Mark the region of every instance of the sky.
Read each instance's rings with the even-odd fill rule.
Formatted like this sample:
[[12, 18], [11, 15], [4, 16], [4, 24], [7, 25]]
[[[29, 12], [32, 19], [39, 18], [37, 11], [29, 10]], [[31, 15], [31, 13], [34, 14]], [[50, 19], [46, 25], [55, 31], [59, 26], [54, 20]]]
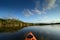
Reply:
[[50, 22], [55, 23], [56, 22], [60, 22], [60, 0], [0, 0], [0, 18], [11, 18], [12, 20], [12, 18], [21, 20], [25, 22], [38, 23], [52, 23]]

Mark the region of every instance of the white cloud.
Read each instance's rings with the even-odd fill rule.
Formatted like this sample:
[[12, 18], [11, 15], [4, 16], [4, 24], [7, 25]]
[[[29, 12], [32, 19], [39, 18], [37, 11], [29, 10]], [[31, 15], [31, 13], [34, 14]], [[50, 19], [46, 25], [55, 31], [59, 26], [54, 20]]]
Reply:
[[[45, 1], [41, 3], [43, 3], [42, 5], [45, 6], [41, 8], [44, 10], [45, 8], [45, 12], [47, 8], [49, 10], [56, 7], [57, 5], [56, 4], [56, 0], [43, 0]], [[35, 4], [35, 8], [39, 9], [41, 5], [40, 6], [40, 0], [34, 0]], [[44, 2], [45, 2], [46, 3], [44, 3]]]
[[[52, 10], [50, 9], [54, 8], [58, 6], [56, 3], [56, 0], [44, 0], [44, 2], [47, 2], [42, 4], [43, 5], [42, 9], [44, 10], [40, 10], [41, 5], [40, 4], [40, 0], [34, 0], [35, 4], [35, 5], [34, 9], [29, 10], [31, 9], [24, 9], [24, 11], [23, 12], [26, 17], [28, 17], [35, 14], [41, 15], [42, 14], [46, 14], [47, 9], [48, 10]], [[47, 3], [47, 4], [46, 5], [46, 3]]]
[[40, 11], [41, 10], [36, 9], [31, 11], [34, 13], [39, 14], [43, 13]]
[[32, 15], [34, 14], [28, 9], [24, 9], [23, 14], [27, 17], [31, 16]]
[[56, 7], [56, 0], [46, 0], [47, 4], [48, 3], [46, 7], [44, 8], [49, 10]]
[[25, 10], [29, 13], [27, 14], [33, 15], [33, 14], [29, 9]]
[[37, 14], [41, 15], [42, 14], [46, 14], [46, 12], [45, 11], [41, 11], [38, 9], [31, 10], [27, 9], [23, 9], [25, 10], [23, 12], [26, 17], [28, 17], [32, 15]]

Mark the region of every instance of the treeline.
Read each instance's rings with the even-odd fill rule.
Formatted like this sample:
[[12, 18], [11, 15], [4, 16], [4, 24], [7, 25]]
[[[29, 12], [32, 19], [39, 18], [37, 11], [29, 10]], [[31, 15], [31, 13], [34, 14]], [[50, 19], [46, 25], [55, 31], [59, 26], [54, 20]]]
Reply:
[[24, 27], [31, 26], [34, 24], [30, 23], [25, 23], [19, 20], [13, 19], [1, 19], [0, 17], [0, 32], [7, 32], [12, 31], [10, 32], [16, 31]]
[[0, 32], [12, 32], [22, 29], [23, 27], [34, 26], [38, 26], [49, 25], [53, 25], [60, 24], [60, 23], [27, 23], [17, 19], [4, 19], [0, 18]]

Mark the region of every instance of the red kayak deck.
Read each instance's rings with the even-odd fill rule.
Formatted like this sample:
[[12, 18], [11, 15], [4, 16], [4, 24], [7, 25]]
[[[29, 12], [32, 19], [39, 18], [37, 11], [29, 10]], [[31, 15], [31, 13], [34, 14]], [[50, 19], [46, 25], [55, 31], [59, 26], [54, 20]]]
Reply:
[[30, 32], [26, 35], [25, 40], [37, 40], [35, 36], [34, 36], [32, 32]]

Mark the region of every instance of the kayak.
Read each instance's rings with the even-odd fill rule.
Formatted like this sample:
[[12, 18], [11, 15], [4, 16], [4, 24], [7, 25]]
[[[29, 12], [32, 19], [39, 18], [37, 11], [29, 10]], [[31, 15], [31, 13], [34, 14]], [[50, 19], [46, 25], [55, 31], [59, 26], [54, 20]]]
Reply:
[[37, 40], [35, 36], [34, 36], [32, 32], [30, 32], [26, 35], [25, 40]]

